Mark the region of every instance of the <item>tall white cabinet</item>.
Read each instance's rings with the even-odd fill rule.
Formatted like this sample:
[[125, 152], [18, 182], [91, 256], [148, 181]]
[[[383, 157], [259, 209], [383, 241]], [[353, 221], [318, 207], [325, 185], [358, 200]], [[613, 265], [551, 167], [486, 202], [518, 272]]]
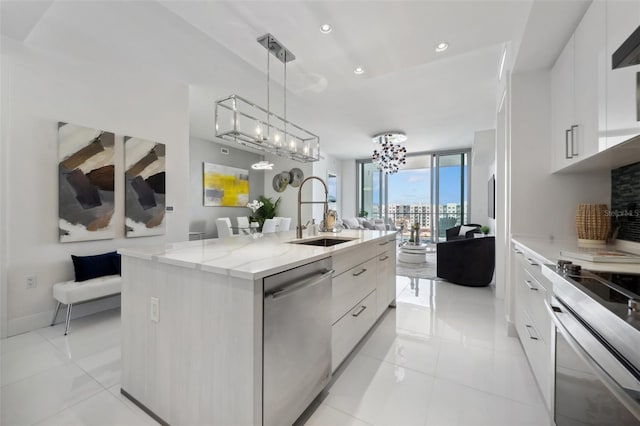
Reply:
[[638, 109], [639, 85], [640, 65], [631, 66], [612, 70], [612, 55], [616, 50], [633, 32], [640, 24], [640, 1], [636, 0], [626, 1], [617, 0], [606, 2], [606, 25], [607, 29], [606, 44], [606, 67], [608, 74], [606, 89], [607, 122], [607, 147], [611, 147], [634, 137], [640, 135], [640, 118]]
[[553, 146], [552, 171], [557, 171], [573, 163], [596, 153], [600, 150], [606, 148], [606, 141], [603, 134], [606, 123], [606, 42], [606, 3], [595, 0], [587, 11], [579, 25], [559, 56], [551, 72], [552, 106], [552, 134]]

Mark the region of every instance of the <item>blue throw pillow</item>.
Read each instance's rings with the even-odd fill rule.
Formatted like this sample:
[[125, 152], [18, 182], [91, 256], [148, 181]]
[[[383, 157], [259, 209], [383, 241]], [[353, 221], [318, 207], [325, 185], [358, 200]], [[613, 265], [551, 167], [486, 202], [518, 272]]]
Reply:
[[77, 256], [71, 255], [74, 266], [75, 274], [75, 281], [80, 282], [99, 277], [120, 274], [120, 255], [115, 252], [106, 253], [92, 256]]

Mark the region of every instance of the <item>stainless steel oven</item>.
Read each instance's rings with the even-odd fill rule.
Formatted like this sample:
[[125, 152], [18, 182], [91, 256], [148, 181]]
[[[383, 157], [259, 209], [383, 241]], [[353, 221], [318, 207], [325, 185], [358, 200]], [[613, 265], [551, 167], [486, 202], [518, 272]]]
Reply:
[[[576, 425], [640, 425], [640, 313], [635, 310], [633, 301], [638, 298], [636, 286], [639, 281], [634, 278], [629, 282], [628, 277], [613, 277], [609, 274], [597, 274], [575, 268], [570, 271], [548, 265], [542, 272], [553, 282], [553, 297], [545, 304], [556, 328], [555, 351], [555, 389], [554, 418], [557, 426]], [[612, 279], [624, 285], [615, 284]]]
[[549, 308], [556, 327], [555, 402], [555, 421], [557, 426], [572, 425], [640, 425], [640, 381], [628, 365], [607, 346], [607, 342], [601, 339], [572, 313], [570, 309], [554, 298]]

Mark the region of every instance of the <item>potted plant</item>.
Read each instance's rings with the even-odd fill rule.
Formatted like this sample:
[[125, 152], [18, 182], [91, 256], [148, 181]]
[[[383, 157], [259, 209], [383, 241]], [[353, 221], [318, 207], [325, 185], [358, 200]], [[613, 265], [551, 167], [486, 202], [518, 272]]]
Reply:
[[367, 218], [368, 216], [368, 212], [362, 209], [362, 211], [361, 209], [358, 215], [358, 217]]
[[481, 228], [480, 226], [480, 230], [484, 236], [488, 235], [490, 231], [490, 228], [487, 226], [482, 226]]
[[259, 196], [257, 202], [262, 205], [258, 208], [257, 208], [250, 219], [251, 221], [258, 222], [260, 228], [262, 228], [265, 220], [273, 218], [277, 215], [277, 209], [281, 200], [279, 197], [275, 202], [270, 198], [263, 196]]

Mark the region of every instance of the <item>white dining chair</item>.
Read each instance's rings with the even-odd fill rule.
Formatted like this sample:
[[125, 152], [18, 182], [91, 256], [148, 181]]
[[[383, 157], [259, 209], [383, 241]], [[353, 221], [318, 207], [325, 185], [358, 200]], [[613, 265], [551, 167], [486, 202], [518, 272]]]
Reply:
[[273, 233], [277, 231], [277, 227], [279, 220], [275, 218], [271, 219], [266, 219], [263, 225], [262, 232], [264, 234], [269, 233]]
[[280, 221], [278, 229], [279, 232], [285, 231], [289, 231], [290, 229], [291, 222], [292, 218], [288, 217], [284, 217], [280, 219]]
[[236, 218], [238, 227], [239, 229], [239, 233], [248, 234], [250, 233], [250, 227], [248, 217], [244, 216], [241, 216]]
[[216, 224], [218, 232], [218, 238], [223, 238], [232, 236], [233, 234], [231, 226], [231, 222], [229, 218], [227, 217], [222, 217], [224, 218], [220, 218], [216, 219]]

